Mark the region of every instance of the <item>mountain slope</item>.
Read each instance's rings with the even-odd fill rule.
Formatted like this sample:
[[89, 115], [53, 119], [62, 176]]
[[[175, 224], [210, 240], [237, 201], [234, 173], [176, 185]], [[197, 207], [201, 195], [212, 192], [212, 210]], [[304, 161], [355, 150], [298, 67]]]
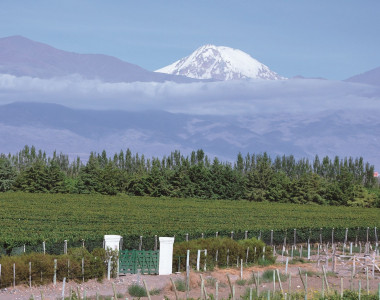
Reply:
[[228, 80], [246, 79], [248, 78], [272, 80], [286, 79], [272, 71], [265, 65], [256, 60], [246, 53], [240, 50], [222, 46], [206, 45], [199, 48], [188, 56], [177, 61], [170, 65], [155, 71], [157, 72], [185, 76], [192, 78], [201, 79]]
[[18, 76], [26, 76], [42, 78], [49, 78], [67, 76], [76, 74], [86, 79], [98, 79], [107, 82], [132, 82], [137, 81], [148, 82], [152, 81], [159, 82], [169, 81], [182, 82], [191, 82], [188, 78], [183, 77], [157, 73], [146, 70], [136, 65], [128, 63], [114, 57], [100, 54], [80, 54], [57, 49], [45, 44], [33, 41], [29, 39], [19, 36], [10, 36], [12, 37], [0, 38], [0, 73]]
[[367, 84], [380, 86], [380, 67], [368, 71], [351, 77], [345, 80], [346, 81], [351, 82], [355, 82]]
[[378, 119], [379, 111], [366, 109], [353, 111], [347, 110], [327, 111], [312, 113], [270, 113], [260, 112], [247, 116], [219, 116], [182, 114], [159, 111], [143, 111], [139, 112], [79, 110], [54, 104], [30, 103], [14, 103], [0, 106], [0, 148], [2, 153], [15, 153], [27, 145], [34, 145], [51, 153], [55, 150], [64, 152], [72, 157], [79, 155], [86, 159], [91, 151], [100, 151], [104, 149], [111, 153], [116, 153], [123, 149], [129, 148], [147, 157], [168, 155], [172, 150], [180, 150], [185, 153], [202, 148], [211, 158], [215, 155], [222, 159], [235, 160], [237, 153], [261, 153], [266, 150], [271, 156], [292, 154], [297, 158], [306, 157], [311, 159], [317, 154], [321, 157], [328, 155], [332, 158], [337, 155], [341, 157], [348, 156], [361, 156], [379, 168], [380, 162], [378, 155], [380, 119]]

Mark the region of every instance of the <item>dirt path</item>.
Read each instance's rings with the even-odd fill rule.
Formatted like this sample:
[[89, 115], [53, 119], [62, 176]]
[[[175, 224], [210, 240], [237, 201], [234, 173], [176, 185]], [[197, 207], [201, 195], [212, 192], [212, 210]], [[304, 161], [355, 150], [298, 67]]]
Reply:
[[[79, 290], [82, 297], [85, 293], [87, 297], [95, 296], [97, 292], [100, 296], [113, 296], [113, 285], [114, 283], [119, 299], [133, 299], [128, 293], [128, 287], [133, 284], [142, 284], [144, 279], [150, 290], [155, 289], [160, 291], [158, 295], [152, 296], [152, 299], [163, 299], [165, 295], [170, 299], [175, 299], [175, 295], [171, 288], [170, 276], [175, 280], [181, 280], [185, 283], [185, 273], [167, 276], [147, 275], [141, 275], [129, 274], [110, 281], [105, 280], [101, 283], [93, 280], [83, 283], [70, 282], [65, 285], [65, 297], [69, 296], [70, 288], [75, 291]], [[261, 274], [266, 270], [278, 268], [281, 273], [285, 274], [285, 267], [282, 263], [274, 266], [264, 267], [259, 267], [255, 266], [244, 269], [243, 278], [247, 282], [240, 282], [240, 269], [225, 269], [215, 270], [211, 272], [191, 272], [190, 280], [191, 290], [188, 297], [196, 298], [200, 298], [200, 275], [201, 273], [205, 281], [206, 292], [215, 294], [215, 282], [218, 281], [219, 287], [219, 299], [227, 298], [230, 293], [230, 288], [227, 277], [228, 273], [234, 286], [235, 286], [236, 298], [248, 292], [250, 287], [256, 289], [252, 279], [252, 272]], [[0, 295], [0, 300], [19, 300], [30, 299], [32, 294], [36, 300], [41, 298], [41, 291], [45, 300], [59, 299], [62, 295], [62, 282], [58, 282], [55, 288], [52, 284], [39, 287], [16, 286], [16, 288], [9, 288], [1, 290]], [[303, 292], [304, 288], [298, 273], [299, 266], [304, 271], [310, 272], [308, 278], [307, 283], [309, 291], [321, 291], [322, 285], [322, 278], [321, 269], [316, 267], [316, 263], [289, 264], [288, 271], [291, 275], [291, 292]], [[328, 280], [330, 289], [340, 291], [341, 278], [333, 274], [329, 273]], [[366, 278], [365, 274], [359, 274], [354, 278], [353, 287], [357, 291], [360, 279], [362, 284], [363, 293], [366, 293]], [[262, 294], [274, 289], [273, 282], [260, 282], [259, 292]], [[371, 278], [369, 281], [369, 288], [372, 292], [376, 291], [380, 282], [380, 274], [376, 274], [375, 279]], [[349, 277], [342, 277], [343, 281], [344, 289], [349, 289], [351, 285]], [[282, 283], [283, 292], [288, 292], [289, 282], [286, 276]], [[277, 278], [275, 287], [276, 291], [280, 291], [280, 287]], [[180, 298], [184, 299], [186, 295], [185, 292], [178, 292]]]

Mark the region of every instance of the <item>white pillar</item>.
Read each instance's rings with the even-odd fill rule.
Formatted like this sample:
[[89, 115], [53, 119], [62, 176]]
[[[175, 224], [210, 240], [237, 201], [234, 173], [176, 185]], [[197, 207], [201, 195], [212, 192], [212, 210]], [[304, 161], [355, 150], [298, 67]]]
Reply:
[[173, 252], [174, 237], [159, 237], [160, 246], [159, 259], [159, 275], [168, 275], [172, 274]]
[[104, 247], [107, 251], [108, 248], [112, 248], [110, 249], [115, 250], [119, 251], [119, 247], [122, 236], [118, 235], [105, 235], [104, 238]]

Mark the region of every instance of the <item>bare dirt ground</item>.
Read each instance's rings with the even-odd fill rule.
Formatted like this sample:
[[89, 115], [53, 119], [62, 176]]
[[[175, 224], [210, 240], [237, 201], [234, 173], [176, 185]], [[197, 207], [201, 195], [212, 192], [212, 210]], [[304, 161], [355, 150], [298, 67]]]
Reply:
[[[156, 289], [160, 291], [158, 295], [151, 296], [152, 299], [164, 299], [164, 295], [170, 299], [175, 299], [175, 294], [172, 288], [170, 277], [174, 280], [181, 279], [185, 281], [186, 273], [182, 273], [165, 276], [128, 274], [109, 281], [105, 279], [101, 283], [93, 280], [83, 283], [70, 282], [66, 283], [64, 296], [68, 297], [70, 288], [75, 292], [79, 291], [82, 297], [85, 295], [94, 299], [96, 294], [103, 296], [113, 296], [113, 283], [119, 299], [134, 299], [128, 293], [128, 287], [133, 284], [138, 284], [143, 285], [143, 280], [145, 280], [149, 290]], [[285, 266], [281, 261], [275, 265], [266, 267], [252, 266], [243, 269], [243, 277], [246, 281], [244, 285], [239, 285], [240, 275], [240, 268], [217, 269], [207, 272], [191, 272], [190, 281], [191, 289], [188, 296], [196, 299], [201, 297], [200, 287], [201, 283], [200, 275], [204, 277], [206, 293], [215, 295], [215, 281], [218, 281], [219, 287], [219, 299], [226, 299], [231, 292], [227, 277], [228, 273], [235, 288], [236, 299], [245, 294], [250, 287], [256, 289], [255, 285], [252, 279], [252, 272], [262, 274], [265, 270], [272, 269], [279, 269], [280, 273], [285, 273]], [[50, 285], [31, 287], [23, 286], [9, 287], [0, 291], [0, 300], [16, 300], [31, 299], [32, 294], [35, 300], [41, 299], [41, 291], [44, 300], [61, 299], [62, 295], [62, 282], [58, 282], [56, 286]], [[304, 288], [298, 272], [298, 268], [310, 272], [308, 278], [307, 283], [309, 294], [317, 291], [321, 292], [323, 276], [321, 267], [315, 262], [303, 263], [289, 264], [288, 271], [291, 275], [291, 293], [303, 292]], [[341, 286], [341, 278], [343, 278], [343, 289], [350, 289], [351, 285], [349, 271], [347, 266], [337, 264], [336, 273], [328, 272], [328, 281], [330, 290], [337, 290], [339, 293]], [[364, 295], [367, 290], [366, 272], [361, 272], [354, 277], [352, 285], [355, 290], [358, 290], [359, 282], [361, 280], [362, 292]], [[373, 279], [371, 272], [369, 276], [369, 288], [372, 292], [377, 291], [380, 280], [380, 274], [378, 271]], [[260, 282], [259, 289], [260, 294], [275, 290], [272, 282]], [[289, 279], [282, 281], [282, 286], [284, 293], [289, 291]], [[178, 291], [179, 299], [186, 299], [186, 293]], [[275, 287], [276, 291], [280, 291], [280, 286], [276, 277], [276, 283]], [[328, 269], [331, 270], [331, 264]]]

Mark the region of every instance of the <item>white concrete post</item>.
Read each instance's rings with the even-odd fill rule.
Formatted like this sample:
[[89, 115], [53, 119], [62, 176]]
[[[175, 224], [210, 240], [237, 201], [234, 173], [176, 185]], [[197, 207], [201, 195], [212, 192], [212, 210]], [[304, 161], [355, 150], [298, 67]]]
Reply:
[[159, 237], [160, 246], [159, 259], [159, 275], [168, 275], [172, 274], [173, 252], [174, 237]]
[[104, 247], [107, 251], [108, 248], [112, 248], [110, 249], [115, 250], [119, 251], [120, 241], [122, 238], [121, 236], [117, 235], [105, 235], [104, 238]]

